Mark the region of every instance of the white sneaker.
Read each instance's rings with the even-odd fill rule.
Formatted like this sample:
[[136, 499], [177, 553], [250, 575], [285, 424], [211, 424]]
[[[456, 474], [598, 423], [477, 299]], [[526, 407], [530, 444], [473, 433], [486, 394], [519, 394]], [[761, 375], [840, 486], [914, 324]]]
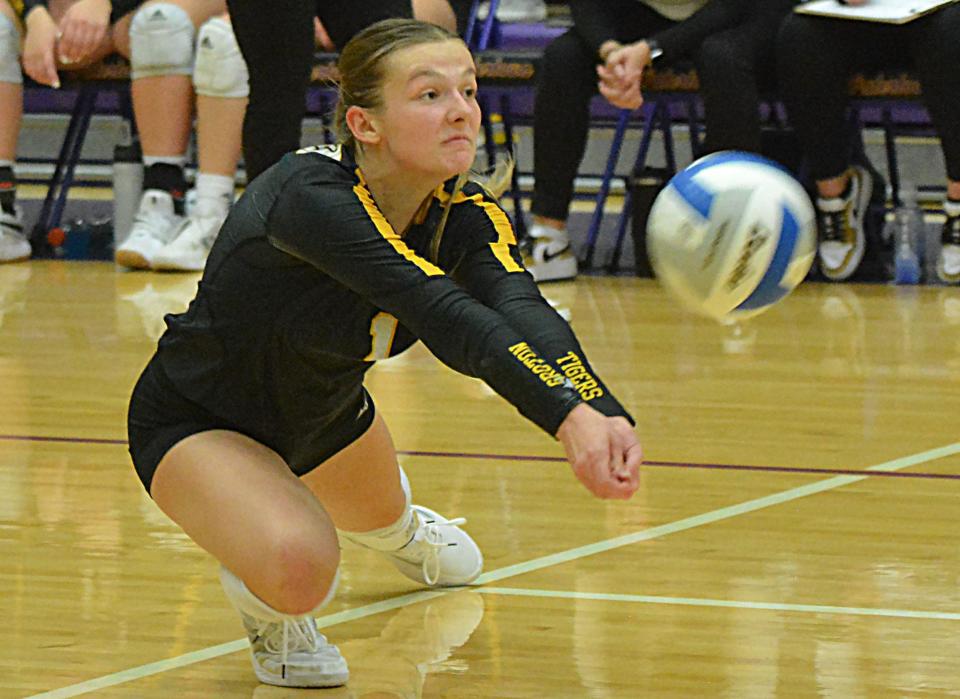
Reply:
[[848, 169], [850, 189], [846, 197], [817, 198], [816, 204], [819, 238], [818, 250], [821, 270], [828, 279], [835, 281], [845, 280], [852, 276], [863, 259], [865, 248], [865, 217], [872, 193], [873, 182], [869, 172], [865, 168], [855, 165]]
[[196, 214], [186, 217], [174, 232], [172, 240], [155, 254], [151, 268], [157, 270], [182, 271], [199, 271], [203, 269], [212, 246], [226, 217], [225, 212], [223, 215], [203, 216]]
[[226, 568], [221, 566], [220, 579], [223, 589], [234, 608], [239, 612], [250, 643], [252, 664], [256, 675], [261, 682], [282, 687], [336, 687], [346, 683], [349, 676], [348, 666], [339, 649], [318, 632], [313, 613], [328, 603], [336, 587], [336, 577], [325, 600], [309, 613], [297, 616], [283, 614], [272, 608], [250, 592], [243, 582]]
[[941, 281], [948, 284], [960, 284], [960, 215], [957, 216], [948, 216], [943, 227], [941, 237], [941, 249], [938, 256], [937, 265], [937, 274]]
[[[449, 520], [424, 506], [412, 505], [413, 515], [418, 520], [418, 526], [412, 539], [400, 549], [379, 551], [389, 558], [399, 571], [412, 580], [431, 587], [443, 587], [465, 585], [476, 579], [482, 570], [483, 564], [482, 553], [471, 537], [458, 526], [467, 523], [464, 518]], [[341, 536], [363, 547], [378, 549], [365, 543], [363, 537], [342, 531]]]
[[15, 212], [11, 214], [0, 209], [0, 263], [20, 261], [28, 259], [31, 255], [31, 245], [23, 232], [22, 213], [19, 208], [15, 208]]
[[[497, 9], [496, 16], [499, 21], [506, 23], [536, 23], [544, 21], [548, 14], [545, 0], [501, 0]], [[477, 18], [483, 20], [488, 16], [490, 3], [485, 1], [478, 7]]]
[[530, 229], [530, 250], [529, 255], [525, 262], [527, 269], [538, 283], [570, 279], [576, 277], [578, 270], [577, 260], [572, 250], [568, 233], [564, 230], [558, 230], [546, 226], [534, 224]]
[[183, 218], [175, 213], [173, 196], [164, 190], [148, 189], [143, 194], [130, 233], [115, 253], [116, 264], [137, 269], [150, 269], [158, 252], [172, 239]]
[[334, 687], [344, 685], [349, 679], [348, 666], [339, 649], [318, 632], [315, 620], [309, 616], [294, 618], [288, 621], [274, 622], [259, 620], [241, 611], [240, 614], [250, 642], [252, 664], [256, 675], [262, 683], [287, 687]]

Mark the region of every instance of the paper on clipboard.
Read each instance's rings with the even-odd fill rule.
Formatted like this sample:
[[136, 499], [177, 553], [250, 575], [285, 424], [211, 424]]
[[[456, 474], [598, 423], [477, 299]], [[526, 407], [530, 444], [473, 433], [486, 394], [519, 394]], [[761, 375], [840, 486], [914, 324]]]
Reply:
[[894, 24], [903, 24], [943, 7], [959, 0], [870, 0], [867, 4], [856, 6], [843, 4], [835, 0], [814, 0], [798, 5], [794, 11], [798, 13], [828, 17]]

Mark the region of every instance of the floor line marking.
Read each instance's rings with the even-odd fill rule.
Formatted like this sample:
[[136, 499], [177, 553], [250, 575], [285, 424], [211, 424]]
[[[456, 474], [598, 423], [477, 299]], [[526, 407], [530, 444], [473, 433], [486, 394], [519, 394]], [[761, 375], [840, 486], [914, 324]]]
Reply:
[[[635, 543], [665, 536], [834, 489], [867, 479], [867, 475], [857, 476], [838, 476], [691, 517], [667, 524], [509, 566], [481, 575], [476, 582], [476, 586], [531, 572]], [[116, 672], [79, 683], [31, 696], [25, 699], [66, 699], [186, 666], [241, 650], [245, 647], [246, 641], [242, 639]], [[424, 590], [318, 618], [318, 625], [323, 628], [392, 610], [449, 593], [442, 590]], [[960, 442], [866, 467], [866, 471], [884, 472], [897, 470], [955, 454], [960, 453]]]
[[839, 615], [850, 615], [960, 621], [960, 613], [913, 610], [798, 604], [715, 599], [604, 593], [497, 587], [483, 587], [478, 590], [482, 594], [567, 599], [606, 601], [649, 604], [728, 608], [751, 610], [777, 611]]
[[[534, 559], [526, 562], [505, 567], [480, 576], [476, 584], [484, 584], [531, 572], [628, 545], [645, 541], [738, 516], [844, 486], [867, 479], [867, 475], [857, 476], [838, 476], [726, 507], [666, 524]], [[865, 470], [881, 472], [897, 470], [960, 452], [960, 442], [870, 466]]]
[[[770, 465], [661, 461], [655, 460], [646, 460], [643, 464], [644, 468], [700, 469], [726, 471], [743, 471], [819, 475], [862, 475], [865, 471], [861, 469], [847, 469], [823, 467], [785, 466]], [[396, 452], [403, 456], [521, 462], [566, 463], [566, 458], [562, 456], [510, 454], [499, 453], [434, 451], [426, 450], [400, 450]], [[51, 436], [0, 434], [0, 441], [15, 441], [45, 443], [56, 443], [86, 445], [106, 445], [127, 446], [127, 440], [107, 438], [87, 438], [63, 436]], [[869, 475], [914, 479], [960, 480], [960, 473], [903, 472], [875, 471]]]

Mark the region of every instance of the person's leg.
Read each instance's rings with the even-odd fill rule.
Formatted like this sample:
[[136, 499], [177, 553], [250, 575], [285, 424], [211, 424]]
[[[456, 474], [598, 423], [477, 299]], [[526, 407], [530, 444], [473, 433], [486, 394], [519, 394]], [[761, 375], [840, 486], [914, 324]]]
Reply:
[[723, 150], [737, 150], [760, 153], [760, 123], [756, 68], [751, 42], [754, 33], [745, 25], [706, 37], [695, 55], [695, 63], [700, 86], [699, 92], [704, 104], [706, 133], [704, 148], [707, 153]]
[[564, 227], [573, 193], [573, 185], [585, 149], [589, 125], [589, 101], [597, 92], [596, 59], [575, 30], [570, 30], [546, 46], [539, 73], [534, 109], [534, 166], [535, 180], [531, 211], [535, 221], [539, 219]]
[[14, 170], [17, 142], [20, 130], [23, 104], [22, 76], [19, 58], [20, 40], [20, 24], [11, 6], [4, 0], [0, 0], [0, 263], [17, 261], [29, 258], [31, 254], [31, 247], [23, 231], [22, 217], [16, 203], [16, 180]]
[[851, 147], [846, 111], [848, 101], [847, 86], [849, 76], [854, 69], [875, 67], [897, 60], [902, 51], [902, 37], [888, 31], [890, 27], [877, 27], [867, 23], [807, 17], [792, 14], [784, 21], [778, 39], [778, 67], [781, 89], [790, 119], [809, 163], [817, 191], [816, 197], [820, 269], [828, 279], [838, 281], [851, 278], [863, 258], [866, 244], [865, 219], [873, 188], [873, 178], [865, 167], [851, 164]]
[[[573, 195], [575, 181], [585, 150], [590, 122], [590, 102], [597, 91], [599, 57], [579, 32], [575, 24], [573, 28], [550, 43], [545, 50], [540, 66], [534, 108], [534, 189], [530, 210], [532, 221], [529, 231], [531, 246], [526, 267], [538, 282], [573, 278], [577, 273], [577, 260], [571, 249], [566, 223]], [[613, 11], [623, 20], [618, 35], [610, 38], [626, 43], [657, 32], [674, 24], [645, 5], [631, 0], [607, 0], [618, 5]]]
[[792, 10], [794, 0], [766, 0], [758, 4], [752, 16], [738, 26], [711, 36], [704, 41], [695, 55], [695, 63], [700, 82], [700, 93], [704, 103], [706, 127], [705, 151], [740, 150], [759, 153], [761, 147], [760, 100], [761, 91], [774, 91], [776, 83], [776, 35], [783, 20]]
[[530, 209], [532, 224], [528, 230], [531, 241], [530, 253], [526, 267], [538, 282], [573, 278], [577, 273], [577, 261], [570, 244], [566, 223], [577, 173], [584, 154], [589, 128], [589, 107], [591, 98], [597, 93], [596, 59], [574, 28], [549, 43], [540, 65], [534, 108], [534, 189]]
[[960, 6], [950, 6], [919, 20], [904, 28], [910, 33], [910, 48], [923, 88], [923, 97], [939, 137], [946, 164], [947, 188], [944, 209], [947, 217], [942, 230], [941, 241], [942, 245], [937, 264], [938, 275], [944, 282], [953, 284], [960, 283], [960, 72], [957, 68], [960, 63]]
[[243, 127], [243, 154], [248, 183], [287, 153], [300, 147], [301, 124], [306, 111], [306, 94], [314, 51], [313, 19], [315, 12], [315, 0], [277, 0], [266, 5], [262, 0], [227, 0], [234, 32], [249, 71], [250, 96]]
[[316, 498], [290, 471], [287, 465], [274, 451], [247, 437], [231, 431], [215, 430], [191, 435], [175, 444], [159, 462], [149, 489], [158, 506], [195, 542], [219, 560], [223, 567], [221, 578], [228, 597], [241, 614], [250, 639], [255, 671], [262, 682], [287, 686], [332, 686], [345, 683], [348, 669], [339, 652], [317, 633], [311, 614], [328, 602], [335, 589], [339, 559], [339, 544], [333, 523]]
[[242, 128], [248, 93], [248, 72], [226, 14], [207, 20], [198, 33], [193, 81], [197, 97], [197, 117], [196, 124], [198, 159], [198, 171], [195, 185], [196, 201], [186, 220], [178, 229], [176, 238], [159, 251], [153, 261], [153, 269], [184, 271], [202, 271], [219, 229], [226, 217], [234, 197], [236, 167], [241, 151]]
[[409, 482], [398, 464], [396, 452], [387, 427], [378, 413], [369, 429], [357, 440], [318, 467], [301, 477], [306, 486], [314, 493], [345, 538], [362, 546], [384, 552], [402, 573], [418, 582], [433, 586], [465, 585], [475, 579], [482, 571], [482, 554], [472, 539], [457, 526], [466, 520], [450, 520], [422, 506], [412, 504]]
[[[352, 37], [363, 29], [380, 20], [391, 18], [410, 18], [414, 16], [414, 5], [432, 19], [420, 16], [430, 22], [437, 17], [437, 0], [381, 0], [358, 3], [353, 0], [315, 0], [316, 13], [337, 49], [341, 50]], [[443, 21], [444, 26], [455, 28], [455, 19], [450, 15]]]
[[157, 254], [175, 235], [183, 216], [186, 185], [184, 166], [192, 125], [194, 95], [191, 76], [194, 62], [194, 38], [198, 27], [210, 17], [223, 11], [224, 0], [151, 0], [134, 13], [118, 21], [114, 34], [119, 52], [129, 54], [131, 63], [131, 95], [145, 165], [141, 203], [130, 232], [116, 252], [116, 261], [123, 266], [144, 269], [151, 267]]
[[819, 182], [828, 182], [828, 188], [820, 193], [826, 196], [838, 196], [842, 191], [844, 183], [836, 184], [833, 180], [843, 177], [849, 163], [849, 146], [846, 126], [847, 84], [852, 68], [851, 50], [858, 29], [841, 26], [840, 21], [812, 18], [794, 14], [786, 18], [781, 27], [778, 43], [778, 66], [781, 88], [790, 119], [809, 162], [813, 178]]

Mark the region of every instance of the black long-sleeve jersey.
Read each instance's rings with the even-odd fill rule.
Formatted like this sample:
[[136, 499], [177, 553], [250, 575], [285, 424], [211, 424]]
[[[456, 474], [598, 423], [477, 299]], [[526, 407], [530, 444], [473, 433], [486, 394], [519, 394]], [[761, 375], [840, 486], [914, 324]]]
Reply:
[[403, 236], [394, 231], [378, 208], [349, 152], [325, 146], [305, 149], [288, 155], [252, 183], [230, 213], [211, 252], [195, 298], [183, 314], [166, 316], [167, 329], [159, 342], [158, 357], [167, 376], [182, 395], [229, 422], [257, 434], [314, 434], [362, 401], [362, 378], [375, 360], [398, 354], [420, 338], [439, 359], [455, 370], [481, 379], [552, 436], [571, 408], [584, 400], [605, 414], [630, 417], [595, 374], [567, 323], [544, 301], [530, 275], [523, 269], [509, 220], [497, 203], [479, 185], [470, 183], [455, 195], [435, 263], [427, 257], [452, 181], [436, 189], [429, 203]]

